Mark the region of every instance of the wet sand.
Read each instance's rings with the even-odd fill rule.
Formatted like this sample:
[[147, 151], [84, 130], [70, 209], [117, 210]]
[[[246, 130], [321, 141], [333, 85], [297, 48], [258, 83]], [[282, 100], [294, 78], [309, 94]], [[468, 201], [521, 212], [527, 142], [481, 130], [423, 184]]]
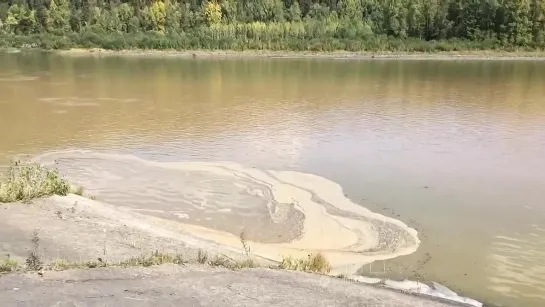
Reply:
[[241, 249], [240, 237], [242, 233], [250, 246], [252, 254], [262, 258], [278, 261], [284, 256], [304, 257], [310, 253], [322, 253], [330, 260], [335, 272], [351, 274], [363, 265], [378, 260], [388, 259], [413, 253], [420, 243], [417, 232], [400, 221], [374, 213], [346, 198], [340, 186], [324, 178], [308, 174], [286, 171], [259, 170], [228, 162], [207, 163], [193, 162], [159, 163], [132, 156], [81, 151], [60, 151], [37, 156], [34, 160], [43, 164], [57, 167], [70, 181], [86, 187], [87, 192], [106, 204], [123, 208], [143, 216], [152, 216], [179, 224], [184, 231], [202, 240], [213, 242], [232, 249]]

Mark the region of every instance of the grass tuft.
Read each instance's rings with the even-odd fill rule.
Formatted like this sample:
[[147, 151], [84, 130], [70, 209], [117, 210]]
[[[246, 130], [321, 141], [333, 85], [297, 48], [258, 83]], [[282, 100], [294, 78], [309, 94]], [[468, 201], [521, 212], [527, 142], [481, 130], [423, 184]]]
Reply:
[[82, 267], [82, 265], [77, 263], [62, 259], [59, 259], [52, 261], [49, 266], [49, 269], [55, 271], [61, 271], [65, 270], [78, 268]]
[[311, 254], [305, 259], [296, 259], [290, 256], [286, 257], [283, 257], [282, 261], [279, 266], [279, 268], [287, 270], [292, 270], [309, 272], [322, 273], [328, 273], [332, 270], [328, 260], [320, 253], [317, 254]]
[[224, 256], [222, 255], [216, 255], [209, 263], [209, 265], [214, 266], [231, 267], [230, 260]]
[[199, 249], [197, 255], [197, 261], [201, 264], [205, 264], [209, 261], [208, 260], [209, 257], [207, 252], [201, 249]]
[[93, 261], [74, 262], [66, 260], [60, 259], [55, 260], [46, 267], [46, 269], [56, 271], [61, 271], [70, 269], [93, 268], [107, 267], [109, 265], [104, 262], [99, 258], [99, 260]]
[[258, 267], [258, 264], [253, 260], [249, 258], [243, 261], [239, 262], [236, 263], [236, 267], [237, 269], [248, 268], [254, 268]]
[[[100, 268], [107, 267], [148, 267], [169, 264], [184, 265], [192, 262], [196, 260], [201, 263], [209, 266], [222, 267], [233, 270], [237, 270], [247, 268], [256, 268], [260, 265], [251, 258], [242, 261], [238, 261], [222, 254], [218, 254], [210, 259], [207, 253], [201, 250], [200, 256], [196, 259], [185, 259], [182, 254], [166, 253], [156, 251], [150, 254], [145, 254], [136, 257], [132, 257], [122, 261], [105, 261], [100, 258], [93, 261], [83, 261], [75, 262], [59, 259], [54, 261], [47, 265], [43, 265], [42, 261], [36, 251], [38, 245], [35, 245], [34, 250], [26, 261], [26, 267], [19, 267], [15, 261], [0, 261], [0, 273], [5, 272], [12, 272], [21, 269], [25, 271], [36, 271], [45, 270], [60, 271], [72, 269]], [[284, 257], [282, 262], [277, 268], [288, 270], [294, 270], [326, 274], [330, 272], [331, 268], [328, 261], [320, 254], [311, 255], [306, 259], [295, 259], [291, 257]], [[35, 244], [37, 236], [33, 237], [33, 244]], [[339, 275], [338, 278], [343, 278], [345, 275]]]
[[[101, 257], [94, 261], [73, 262], [61, 259], [55, 260], [45, 267], [46, 270], [61, 271], [71, 269], [97, 268], [106, 267], [148, 267], [166, 264], [184, 265], [191, 262], [191, 260], [184, 258], [182, 254], [165, 253], [157, 251], [152, 253], [130, 258], [117, 262], [111, 262], [103, 261]], [[254, 268], [259, 267], [257, 263], [250, 259], [239, 262], [232, 259], [224, 255], [216, 255], [208, 262], [208, 254], [206, 254], [206, 260], [203, 264], [211, 266], [224, 267], [233, 270], [247, 268]], [[33, 271], [37, 270], [27, 265], [27, 270]]]
[[10, 259], [10, 257], [8, 254], [8, 258], [5, 260], [0, 260], [0, 273], [6, 273], [13, 272], [17, 270], [19, 266], [17, 261]]
[[[38, 164], [29, 162], [13, 161], [8, 170], [6, 178], [0, 182], [0, 203], [6, 203], [20, 201], [29, 201], [36, 198], [53, 195], [66, 195], [72, 191], [70, 184], [56, 170], [52, 170]], [[77, 191], [83, 193], [83, 189], [78, 188]]]
[[159, 265], [168, 263], [181, 265], [187, 263], [181, 254], [175, 254], [163, 253], [156, 251], [148, 255], [144, 255], [137, 257], [132, 257], [127, 260], [123, 261], [118, 264], [121, 266], [127, 267], [140, 266], [147, 267]]
[[75, 268], [77, 267], [74, 262], [72, 262], [65, 260], [61, 259], [57, 259], [57, 260], [52, 261], [50, 265], [49, 266], [50, 269], [54, 271], [61, 271], [70, 269]]

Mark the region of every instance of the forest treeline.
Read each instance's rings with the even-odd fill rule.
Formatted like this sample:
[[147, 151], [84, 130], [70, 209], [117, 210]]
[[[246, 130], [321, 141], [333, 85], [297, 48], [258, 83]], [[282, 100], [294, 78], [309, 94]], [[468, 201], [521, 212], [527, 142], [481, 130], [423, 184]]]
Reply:
[[545, 0], [207, 0], [0, 0], [0, 47], [21, 47], [28, 46], [46, 48], [97, 47], [112, 49], [148, 48], [159, 49], [229, 49], [238, 50], [251, 49], [328, 51], [332, 50], [409, 51], [442, 51], [471, 49], [540, 50], [545, 46]]

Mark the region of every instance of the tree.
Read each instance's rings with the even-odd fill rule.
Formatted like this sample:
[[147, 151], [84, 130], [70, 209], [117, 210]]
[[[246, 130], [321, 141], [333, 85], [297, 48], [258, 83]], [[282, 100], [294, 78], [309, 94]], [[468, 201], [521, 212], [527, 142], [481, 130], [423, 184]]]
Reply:
[[[398, 42], [399, 39], [414, 38], [425, 40], [443, 40], [457, 38], [474, 42], [487, 48], [520, 46], [545, 49], [545, 0], [0, 0], [0, 19], [2, 31], [24, 35], [51, 31], [53, 37], [85, 37], [95, 45], [104, 40], [108, 46], [122, 47], [128, 42], [133, 42], [137, 47], [148, 43], [154, 47], [179, 46], [202, 48], [257, 48], [311, 50], [333, 50], [340, 49], [359, 50], [364, 47], [381, 49], [388, 48], [396, 49], [400, 46], [410, 47], [414, 40]], [[134, 33], [150, 31], [173, 34], [183, 31], [184, 35], [171, 42], [175, 35], [142, 34], [127, 40], [122, 44], [112, 44], [112, 38], [121, 37], [120, 33]], [[419, 46], [444, 48], [445, 44], [429, 44], [418, 42]]]
[[339, 16], [340, 17], [345, 19], [354, 21], [361, 20], [362, 20], [363, 17], [361, 3], [359, 0], [340, 0], [338, 4]]
[[67, 0], [51, 0], [47, 14], [49, 17], [47, 24], [47, 30], [51, 32], [68, 32], [70, 29], [70, 10], [68, 5]]
[[36, 6], [36, 20], [37, 24], [40, 29], [46, 29], [49, 17], [47, 9], [44, 0], [37, 0], [35, 4]]
[[246, 11], [246, 14], [248, 21], [260, 21], [264, 22], [277, 21], [279, 22], [284, 20], [284, 6], [282, 0], [253, 0], [251, 1], [246, 1], [244, 7]]
[[35, 15], [35, 11], [28, 9], [27, 5], [22, 5], [14, 4], [8, 9], [6, 18], [5, 22], [5, 26], [7, 30], [13, 33], [20, 34], [27, 34], [31, 33], [34, 29], [36, 24]]
[[437, 40], [449, 38], [449, 34], [451, 31], [452, 25], [452, 21], [448, 19], [448, 14], [449, 4], [447, 0], [438, 0], [437, 6], [434, 17], [433, 22], [433, 31], [432, 38]]
[[436, 0], [432, 1], [423, 1], [422, 8], [422, 14], [423, 22], [422, 20], [423, 27], [422, 31], [424, 36], [424, 39], [429, 40], [434, 39], [436, 35], [435, 34], [435, 27], [434, 20], [437, 13], [437, 4]]
[[531, 17], [531, 21], [532, 29], [531, 29], [533, 41], [537, 43], [542, 43], [545, 38], [545, 1], [541, 0], [532, 0], [530, 7]]
[[92, 8], [95, 6], [90, 2], [93, 0], [83, 0], [81, 11], [81, 16], [82, 20], [81, 21], [84, 27], [86, 27], [90, 24], [91, 18], [91, 14]]
[[298, 3], [301, 10], [302, 16], [302, 17], [307, 16], [308, 12], [309, 12], [313, 2], [313, 0], [298, 0]]
[[220, 3], [223, 18], [232, 23], [236, 22], [238, 19], [239, 14], [237, 13], [239, 12], [238, 7], [238, 2], [235, 0], [225, 0]]
[[204, 3], [203, 4], [203, 14], [208, 24], [210, 25], [219, 23], [221, 21], [222, 17], [221, 6], [216, 2], [208, 1]]
[[407, 16], [407, 11], [406, 4], [401, 1], [397, 0], [388, 0], [383, 2], [384, 3], [383, 10], [384, 15], [383, 22], [383, 28], [388, 35], [392, 35], [397, 37], [406, 38], [408, 31], [406, 16]]
[[165, 28], [167, 32], [171, 32], [173, 33], [177, 32], [180, 28], [180, 26], [182, 18], [182, 14], [180, 6], [178, 3], [167, 3], [166, 7]]
[[301, 20], [302, 14], [299, 4], [296, 0], [289, 8], [287, 15], [287, 19], [290, 21], [295, 22], [297, 22]]
[[0, 21], [5, 21], [7, 17], [9, 8], [10, 7], [8, 3], [0, 3]]
[[127, 3], [122, 3], [118, 8], [118, 12], [119, 18], [121, 25], [121, 31], [128, 32], [130, 32], [131, 28], [131, 20], [134, 16], [134, 10], [132, 6], [131, 6]]
[[511, 43], [519, 45], [523, 45], [531, 41], [531, 22], [529, 16], [529, 8], [530, 8], [528, 0], [504, 0], [501, 5], [503, 20], [500, 21], [502, 26], [501, 27], [507, 40]]
[[487, 1], [480, 1], [481, 6], [479, 10], [479, 13], [477, 18], [479, 22], [482, 35], [481, 35], [483, 39], [488, 38], [493, 38], [495, 35], [495, 21], [498, 7], [499, 7], [497, 0], [491, 0]]
[[412, 37], [422, 38], [423, 34], [423, 19], [420, 2], [416, 0], [409, 0], [406, 22], [408, 31], [408, 35]]
[[327, 19], [330, 15], [330, 11], [328, 6], [317, 3], [314, 3], [311, 7], [308, 14], [308, 17], [314, 19], [319, 20], [323, 20]]
[[166, 14], [166, 7], [164, 2], [159, 0], [155, 0], [152, 4], [150, 8], [150, 16], [153, 27], [153, 30], [157, 31], [164, 32], [165, 28]]
[[122, 31], [123, 27], [123, 23], [121, 21], [119, 17], [119, 12], [117, 7], [112, 7], [111, 9], [107, 9], [103, 10], [99, 18], [98, 23], [102, 29], [107, 31], [109, 32], [113, 32]]

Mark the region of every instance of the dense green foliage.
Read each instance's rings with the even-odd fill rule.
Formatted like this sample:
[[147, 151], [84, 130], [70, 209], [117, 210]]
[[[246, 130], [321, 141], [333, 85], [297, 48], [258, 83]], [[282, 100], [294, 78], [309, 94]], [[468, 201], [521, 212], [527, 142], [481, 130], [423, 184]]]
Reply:
[[207, 1], [197, 0], [0, 0], [0, 47], [32, 46], [45, 48], [100, 47], [111, 49], [145, 48], [210, 49], [329, 50], [372, 50], [421, 51], [475, 49], [541, 49], [545, 44], [545, 0], [211, 0]]

